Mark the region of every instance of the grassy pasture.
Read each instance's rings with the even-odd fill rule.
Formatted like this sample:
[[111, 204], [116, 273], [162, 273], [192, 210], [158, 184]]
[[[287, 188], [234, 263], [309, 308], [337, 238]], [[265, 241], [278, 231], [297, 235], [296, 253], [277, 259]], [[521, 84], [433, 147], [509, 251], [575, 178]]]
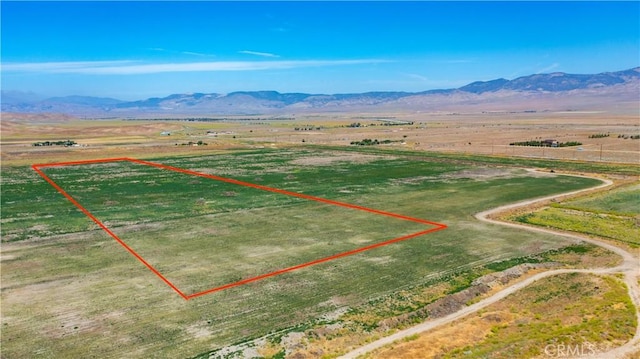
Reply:
[[635, 247], [640, 246], [640, 227], [638, 223], [640, 216], [640, 185], [633, 184], [580, 199], [558, 203], [554, 203], [551, 207], [547, 207], [540, 210], [515, 217], [514, 219], [521, 222], [579, 232], [611, 239], [625, 243]]
[[[114, 232], [162, 273], [167, 275], [182, 290], [187, 288], [187, 294], [198, 292], [392, 239], [435, 228], [435, 226], [355, 209], [342, 207], [244, 186], [133, 163], [116, 162], [112, 163], [44, 169], [60, 186], [70, 188], [69, 193], [101, 220], [115, 227]], [[128, 179], [114, 182], [112, 177]]]
[[557, 206], [564, 208], [603, 213], [625, 216], [635, 216], [640, 215], [640, 209], [638, 205], [640, 202], [640, 183], [635, 184], [618, 188], [607, 193], [602, 193], [581, 199], [570, 201]]
[[[189, 356], [309, 321], [343, 307], [357, 305], [457, 271], [566, 246], [568, 241], [549, 235], [532, 234], [478, 222], [472, 217], [475, 212], [522, 199], [547, 195], [595, 185], [595, 180], [552, 175], [535, 176], [523, 170], [454, 163], [421, 161], [399, 156], [332, 151], [263, 150], [195, 157], [154, 159], [161, 163], [448, 224], [449, 229], [191, 300], [184, 301], [28, 167], [2, 168], [2, 350], [9, 357], [58, 357]], [[388, 221], [368, 213], [359, 219], [346, 209], [323, 206], [300, 199], [191, 177], [143, 166], [120, 164], [51, 168], [45, 171], [70, 193], [145, 256], [163, 264], [187, 290], [199, 290], [204, 282], [217, 283], [270, 268], [286, 266], [290, 256], [282, 256], [279, 246], [286, 245], [300, 260], [327, 253], [326, 248], [376, 241], [402, 231], [415, 231], [410, 222]], [[318, 239], [320, 253], [309, 243], [295, 242], [308, 237]], [[234, 243], [229, 248], [212, 242], [212, 236]]]

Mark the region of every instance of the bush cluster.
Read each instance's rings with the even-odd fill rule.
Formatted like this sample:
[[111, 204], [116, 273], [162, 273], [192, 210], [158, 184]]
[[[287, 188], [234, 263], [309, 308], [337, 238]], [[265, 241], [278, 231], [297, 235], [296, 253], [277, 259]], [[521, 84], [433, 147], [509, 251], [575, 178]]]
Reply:
[[77, 144], [75, 141], [69, 140], [65, 140], [63, 141], [50, 141], [36, 142], [31, 145], [34, 146], [61, 146], [68, 147], [73, 146]]
[[395, 141], [387, 140], [378, 141], [377, 139], [372, 140], [370, 139], [364, 139], [361, 141], [353, 141], [349, 144], [353, 145], [366, 146], [384, 144], [389, 144]]
[[555, 146], [548, 142], [544, 141], [533, 140], [531, 141], [514, 142], [510, 143], [510, 146], [522, 146], [545, 147], [562, 147], [579, 146], [583, 144], [580, 142], [574, 141], [564, 142], [558, 142], [556, 146]]

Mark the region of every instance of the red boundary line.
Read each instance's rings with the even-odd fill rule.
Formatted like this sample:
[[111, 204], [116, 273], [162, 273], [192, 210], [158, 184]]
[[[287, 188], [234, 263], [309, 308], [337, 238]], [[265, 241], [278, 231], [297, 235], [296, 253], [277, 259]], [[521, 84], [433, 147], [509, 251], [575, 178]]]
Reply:
[[[79, 209], [88, 217], [92, 220], [113, 238], [142, 263], [175, 291], [186, 300], [190, 299], [172, 283], [150, 264], [146, 261], [136, 252], [123, 241], [90, 212], [69, 194], [45, 174], [41, 171], [39, 167], [54, 166], [52, 165], [32, 165], [33, 169]], [[72, 164], [80, 164], [82, 163], [73, 163], [59, 164], [60, 166]], [[99, 161], [103, 163], [108, 161]]]
[[[402, 241], [441, 230], [446, 229], [447, 225], [440, 223], [360, 206], [299, 193], [213, 175], [131, 158], [110, 158], [106, 159], [89, 160], [40, 164], [33, 164], [31, 168], [50, 184], [121, 245], [184, 299], [187, 300], [222, 290], [246, 284], [281, 274], [365, 251], [397, 242]], [[235, 282], [188, 295], [184, 293], [121, 239], [82, 205], [43, 172], [40, 168], [101, 163], [120, 162], [124, 161], [136, 163], [172, 171], [258, 189], [347, 208], [359, 210], [409, 221], [431, 225], [436, 227], [424, 231], [416, 232], [411, 234], [322, 258]]]

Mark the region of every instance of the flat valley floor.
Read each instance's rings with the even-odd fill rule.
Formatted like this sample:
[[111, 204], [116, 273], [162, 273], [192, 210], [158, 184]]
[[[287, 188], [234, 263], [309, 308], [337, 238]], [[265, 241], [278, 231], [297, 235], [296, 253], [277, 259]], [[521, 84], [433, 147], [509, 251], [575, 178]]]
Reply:
[[[358, 311], [379, 302], [399, 303], [417, 293], [427, 298], [468, 287], [473, 279], [499, 270], [491, 264], [561, 255], [576, 242], [553, 234], [539, 234], [478, 221], [474, 214], [513, 202], [597, 186], [599, 180], [558, 174], [568, 168], [612, 168], [618, 178], [637, 178], [639, 148], [637, 115], [571, 112], [567, 113], [471, 114], [364, 114], [308, 115], [288, 121], [246, 117], [207, 122], [176, 120], [79, 120], [69, 118], [2, 114], [2, 355], [8, 357], [191, 357], [281, 330], [305, 330], [347, 314], [364, 331], [378, 326], [367, 319], [370, 314], [396, 316], [412, 308], [392, 304], [378, 312]], [[115, 157], [131, 157], [204, 173], [446, 224], [446, 229], [185, 301], [34, 171], [31, 164]], [[191, 293], [332, 254], [423, 230], [423, 225], [315, 203], [295, 198], [133, 164], [117, 164], [45, 168], [46, 172], [126, 242], [167, 273]], [[509, 142], [540, 139], [583, 142], [574, 148], [534, 148], [509, 146]], [[71, 139], [79, 144], [75, 147], [35, 147], [31, 143]], [[348, 144], [368, 138], [390, 143], [363, 147]], [[551, 165], [542, 172], [527, 171], [528, 163]], [[478, 162], [472, 156], [494, 154]]]

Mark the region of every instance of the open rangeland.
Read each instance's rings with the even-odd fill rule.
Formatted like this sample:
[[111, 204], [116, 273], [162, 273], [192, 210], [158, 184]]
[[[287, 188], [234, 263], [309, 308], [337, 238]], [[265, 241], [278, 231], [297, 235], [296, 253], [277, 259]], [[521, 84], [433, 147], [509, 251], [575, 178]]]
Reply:
[[620, 242], [635, 248], [640, 247], [640, 228], [638, 224], [640, 220], [640, 211], [638, 207], [640, 203], [640, 184], [636, 183], [617, 188], [606, 193], [600, 193], [584, 198], [552, 204], [537, 211], [513, 216], [512, 220], [524, 223], [561, 229], [592, 235]]
[[[453, 312], [494, 292], [499, 286], [482, 287], [488, 279], [505, 284], [553, 268], [615, 267], [619, 258], [606, 249], [550, 234], [535, 233], [477, 221], [475, 213], [513, 202], [596, 186], [599, 180], [560, 175], [552, 171], [596, 172], [622, 182], [637, 179], [639, 147], [637, 115], [611, 112], [578, 112], [498, 113], [468, 114], [452, 113], [326, 114], [297, 116], [292, 120], [271, 119], [258, 116], [230, 117], [207, 122], [182, 120], [82, 120], [62, 116], [2, 114], [2, 170], [1, 227], [2, 241], [2, 355], [9, 357], [172, 357], [244, 355], [270, 357], [334, 357], [421, 321]], [[445, 224], [446, 229], [186, 300], [31, 169], [30, 165], [129, 156], [172, 167]], [[45, 167], [41, 169], [124, 242], [179, 289], [189, 295], [431, 228], [427, 225], [198, 176], [127, 162]], [[615, 192], [615, 198], [594, 196], [565, 203], [556, 203], [520, 220], [543, 218], [542, 226], [567, 222], [559, 215], [591, 219], [589, 229], [610, 217], [631, 227], [598, 232], [633, 250], [637, 219], [633, 212], [637, 186]], [[582, 142], [580, 146], [557, 148], [509, 146], [510, 142], [540, 139]], [[73, 140], [78, 146], [32, 146], [35, 142]], [[378, 140], [378, 145], [349, 145], [366, 139]], [[575, 281], [589, 283], [593, 277], [578, 276]], [[544, 168], [544, 172], [530, 172], [522, 167]]]
[[[357, 114], [349, 113], [301, 114], [286, 120], [272, 119], [268, 116], [241, 116], [211, 117], [210, 121], [164, 120], [83, 120], [66, 117], [2, 114], [2, 163], [31, 164], [34, 159], [44, 162], [58, 160], [89, 159], [104, 157], [121, 157], [133, 152], [139, 157], [156, 157], [160, 154], [204, 153], [216, 150], [245, 147], [249, 145], [275, 147], [315, 144], [319, 145], [346, 146], [366, 139], [390, 142], [376, 147], [418, 151], [433, 151], [448, 153], [478, 154], [508, 157], [589, 161], [601, 163], [629, 163], [637, 165], [640, 148], [640, 126], [637, 119], [637, 108], [629, 110], [546, 112], [521, 112], [457, 113], [449, 112]], [[552, 139], [561, 142], [576, 142], [582, 145], [567, 147], [543, 147], [509, 146], [515, 142]], [[35, 141], [74, 139], [80, 147], [66, 148], [45, 148], [31, 146]], [[208, 145], [196, 146], [199, 141]]]
[[[281, 150], [260, 149], [201, 156], [156, 158], [154, 162], [196, 171], [447, 224], [447, 229], [185, 301], [39, 176], [28, 166], [3, 167], [2, 186], [2, 333], [3, 355], [12, 356], [192, 356], [279, 330], [303, 326], [400, 291], [441, 282], [438, 278], [458, 278], [460, 282], [444, 292], [455, 292], [468, 286], [472, 279], [488, 272], [484, 266], [493, 262], [530, 256], [566, 247], [572, 242], [552, 235], [539, 235], [479, 222], [472, 215], [486, 209], [527, 198], [553, 194], [597, 185], [596, 180], [551, 174], [536, 174], [522, 169], [414, 159], [403, 156], [361, 154], [354, 152], [297, 149]], [[370, 243], [417, 231], [416, 224], [319, 204], [296, 198], [232, 185], [135, 164], [117, 163], [85, 166], [50, 167], [43, 170], [122, 238], [189, 291], [197, 291]]]

